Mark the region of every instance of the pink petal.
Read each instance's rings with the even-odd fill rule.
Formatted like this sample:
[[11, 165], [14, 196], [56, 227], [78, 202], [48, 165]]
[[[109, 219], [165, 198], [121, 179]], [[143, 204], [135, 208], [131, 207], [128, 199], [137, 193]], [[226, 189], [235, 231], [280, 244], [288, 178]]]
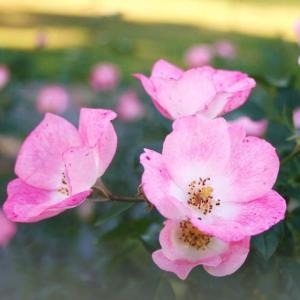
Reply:
[[82, 108], [80, 112], [79, 132], [86, 146], [93, 147], [97, 145], [98, 149], [96, 152], [96, 160], [98, 160], [98, 177], [100, 177], [105, 171], [111, 162], [115, 154], [117, 145], [117, 136], [111, 121], [116, 118], [116, 114], [112, 110], [98, 109], [94, 109]]
[[157, 250], [152, 254], [152, 258], [155, 264], [161, 269], [166, 271], [175, 273], [180, 279], [185, 280], [191, 271], [197, 264], [188, 262], [189, 261], [184, 260], [180, 260], [172, 261], [165, 257], [165, 256], [162, 251], [163, 250]]
[[264, 119], [258, 121], [254, 121], [250, 119], [250, 118], [246, 116], [243, 116], [231, 121], [228, 122], [233, 125], [238, 125], [243, 127], [246, 131], [247, 135], [252, 136], [261, 136], [266, 132], [268, 124], [268, 121]]
[[94, 185], [98, 177], [99, 161], [95, 158], [99, 157], [94, 153], [98, 150], [94, 148], [84, 147], [80, 147], [76, 148], [72, 148], [68, 150], [63, 154], [63, 158], [65, 163], [66, 169], [66, 175], [68, 179], [70, 187], [70, 194], [73, 195], [89, 189]]
[[144, 168], [144, 172], [142, 178], [142, 188], [147, 198], [158, 210], [161, 214], [168, 218], [176, 219], [180, 219], [185, 216], [189, 215], [189, 211], [185, 207], [180, 201], [184, 196], [179, 188], [172, 181], [164, 164], [162, 160], [162, 155], [154, 151], [145, 149], [145, 153], [141, 154], [140, 161]]
[[184, 73], [180, 80], [173, 80], [156, 77], [151, 78], [156, 90], [156, 98], [159, 99], [159, 104], [163, 107], [167, 108], [173, 119], [194, 114], [204, 109], [207, 104], [214, 98], [216, 91], [213, 83], [210, 77], [205, 70], [205, 68], [201, 68], [197, 69], [192, 69]]
[[52, 114], [46, 114], [44, 119], [31, 133], [26, 139], [21, 147], [17, 160], [15, 168], [16, 174], [26, 183], [41, 189], [56, 189], [61, 183], [61, 177], [64, 170], [64, 163], [61, 155], [70, 147], [76, 147], [81, 145], [81, 140], [75, 127], [63, 118]]
[[230, 248], [227, 252], [222, 255], [222, 263], [216, 266], [208, 266], [204, 265], [204, 269], [210, 274], [214, 276], [219, 276], [217, 277], [229, 275], [233, 273], [238, 270], [245, 261], [247, 257], [249, 252], [250, 242], [250, 237], [243, 238], [245, 239], [230, 244]]
[[222, 198], [227, 201], [249, 201], [261, 197], [271, 190], [276, 180], [279, 168], [279, 160], [274, 147], [266, 141], [256, 137], [247, 137], [239, 140], [238, 136], [235, 138], [231, 135], [232, 146], [231, 149], [231, 155], [228, 164], [224, 170], [224, 173], [217, 180], [221, 181], [230, 188], [226, 188], [223, 192]]
[[299, 129], [300, 127], [300, 108], [298, 108], [294, 111], [293, 116], [293, 120], [295, 128]]
[[184, 190], [186, 190], [191, 182], [201, 177], [209, 177], [218, 172], [226, 165], [230, 154], [230, 147], [228, 130], [226, 121], [220, 118], [214, 120], [210, 120], [200, 116], [191, 116], [176, 120], [173, 124], [173, 132], [166, 137], [163, 147], [163, 159], [171, 177], [178, 186]]
[[[243, 239], [243, 238], [261, 233], [267, 230], [275, 224], [284, 219], [286, 208], [286, 202], [276, 191], [271, 191], [259, 198], [252, 201], [232, 204], [233, 208], [229, 206], [229, 210], [233, 211], [233, 215], [217, 214], [210, 218], [209, 222], [204, 222], [198, 219], [192, 219], [192, 223], [201, 230], [210, 234], [216, 236], [225, 241], [235, 241]], [[224, 206], [226, 206], [225, 202]]]
[[14, 223], [7, 219], [7, 218], [4, 213], [0, 210], [0, 247], [5, 247], [14, 236], [16, 233], [17, 228], [15, 223]]
[[184, 71], [176, 66], [162, 59], [159, 59], [154, 65], [152, 69], [151, 78], [153, 77], [157, 77], [173, 79], [178, 79], [183, 75]]
[[36, 188], [26, 184], [26, 183], [19, 179], [15, 179], [8, 184], [8, 197], [3, 207], [5, 213], [9, 219], [15, 222], [25, 222], [23, 223], [36, 222], [57, 215], [65, 210], [76, 206], [83, 202], [91, 192], [91, 190], [77, 194], [68, 198], [64, 195], [58, 192]]

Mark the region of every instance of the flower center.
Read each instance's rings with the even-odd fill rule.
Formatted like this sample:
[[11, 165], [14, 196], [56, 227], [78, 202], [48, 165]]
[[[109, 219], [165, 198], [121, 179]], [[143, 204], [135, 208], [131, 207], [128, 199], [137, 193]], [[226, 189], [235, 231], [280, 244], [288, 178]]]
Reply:
[[63, 171], [62, 176], [61, 185], [59, 189], [57, 191], [64, 195], [69, 196], [69, 192], [67, 183], [65, 174]]
[[181, 231], [180, 236], [180, 240], [190, 245], [190, 246], [194, 247], [198, 250], [205, 250], [208, 245], [210, 242], [211, 236], [203, 233], [197, 228], [193, 226], [191, 222], [187, 220], [180, 222], [180, 227]]
[[192, 181], [189, 185], [188, 196], [188, 204], [198, 209], [205, 215], [212, 212], [214, 206], [219, 206], [220, 204], [220, 200], [213, 197], [213, 188], [207, 183], [210, 181], [210, 177], [202, 179], [201, 177], [197, 182], [196, 180]]

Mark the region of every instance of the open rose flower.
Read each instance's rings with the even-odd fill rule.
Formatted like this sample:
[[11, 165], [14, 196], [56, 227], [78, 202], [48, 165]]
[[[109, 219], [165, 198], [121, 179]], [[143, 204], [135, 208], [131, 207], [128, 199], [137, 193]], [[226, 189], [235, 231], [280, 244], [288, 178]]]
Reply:
[[134, 76], [140, 80], [145, 90], [151, 97], [154, 104], [163, 116], [170, 119], [176, 119], [180, 117], [196, 114], [200, 114], [212, 118], [222, 115], [235, 109], [243, 104], [247, 99], [251, 91], [255, 86], [255, 81], [243, 73], [235, 71], [218, 70], [208, 66], [204, 67], [196, 68], [184, 71], [173, 65], [163, 60], [159, 60], [153, 67], [151, 76], [148, 78], [142, 74], [134, 74]]
[[119, 69], [116, 65], [109, 63], [102, 63], [94, 66], [91, 72], [90, 79], [90, 84], [94, 90], [99, 91], [109, 91], [115, 89], [119, 81], [120, 77], [120, 73]]
[[83, 202], [91, 192], [91, 188], [108, 167], [116, 151], [117, 137], [111, 122], [117, 115], [110, 110], [81, 108], [78, 130], [70, 123], [61, 117], [48, 113], [43, 120], [31, 133], [24, 142], [21, 148], [16, 162], [15, 171], [18, 178], [10, 182], [8, 186], [8, 197], [4, 205], [4, 210], [8, 218], [17, 222], [34, 222], [57, 215], [67, 209], [77, 206]]
[[0, 210], [0, 247], [5, 247], [14, 236], [16, 233], [16, 224], [7, 219], [7, 218], [4, 213]]
[[223, 276], [232, 274], [243, 264], [249, 252], [250, 237], [246, 237], [239, 241], [229, 242], [225, 242], [213, 236], [203, 233], [190, 222], [185, 220], [181, 221], [167, 220], [164, 227], [160, 233], [160, 242], [162, 249], [155, 251], [152, 255], [154, 262], [162, 269], [166, 271], [173, 272], [181, 279], [185, 279], [193, 268], [201, 264], [207, 272], [215, 276]]
[[208, 45], [202, 44], [204, 45], [196, 45], [188, 49], [187, 50], [184, 56], [184, 60], [187, 66], [190, 67], [198, 67], [210, 64], [212, 59], [213, 59], [214, 54], [214, 50]]
[[42, 88], [39, 92], [37, 96], [36, 103], [37, 110], [41, 113], [51, 112], [53, 113], [57, 113], [59, 114], [64, 112], [68, 108], [69, 102], [69, 96], [67, 92], [62, 86], [58, 85], [50, 85]]
[[176, 220], [189, 219], [200, 230], [208, 234], [213, 235], [225, 241], [234, 241], [263, 232], [284, 218], [286, 207], [285, 200], [276, 192], [272, 190], [277, 177], [279, 166], [279, 160], [275, 150], [268, 142], [256, 137], [246, 137], [246, 130], [239, 126], [230, 126], [222, 117], [212, 120], [197, 115], [177, 119], [173, 124], [173, 131], [165, 138], [162, 154], [147, 149], [141, 156], [141, 162], [144, 167], [144, 172], [142, 178], [142, 188], [147, 198], [165, 218]]
[[246, 131], [246, 134], [250, 136], [261, 136], [266, 132], [268, 124], [268, 121], [264, 119], [256, 121], [253, 120], [246, 116], [243, 116], [231, 121], [228, 122], [232, 125], [239, 125], [243, 127]]

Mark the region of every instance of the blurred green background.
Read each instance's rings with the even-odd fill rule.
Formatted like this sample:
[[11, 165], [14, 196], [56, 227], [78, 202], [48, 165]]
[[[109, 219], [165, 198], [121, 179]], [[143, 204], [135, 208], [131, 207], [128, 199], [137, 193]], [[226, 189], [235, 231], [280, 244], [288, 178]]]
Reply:
[[[147, 110], [146, 116], [139, 121], [127, 123], [117, 120], [115, 124], [119, 139], [119, 146], [115, 159], [103, 179], [114, 192], [123, 195], [133, 195], [136, 191], [142, 170], [138, 159], [144, 147], [160, 150], [164, 137], [172, 126], [154, 109], [150, 100], [130, 73], [137, 72], [149, 74], [154, 61], [162, 57], [185, 68], [182, 55], [189, 46], [204, 43], [212, 44], [223, 39], [231, 41], [237, 49], [237, 58], [230, 60], [215, 58], [212, 63], [214, 67], [245, 71], [257, 80], [258, 85], [245, 106], [227, 117], [232, 118], [245, 114], [254, 119], [267, 118], [270, 123], [265, 137], [276, 147], [281, 158], [286, 157], [293, 149], [297, 134], [292, 122], [292, 110], [300, 106], [298, 57], [300, 50], [294, 38], [293, 27], [300, 10], [300, 3], [295, 0], [202, 1], [198, 0], [124, 1], [71, 0], [51, 1], [0, 1], [0, 63], [8, 66], [11, 71], [11, 81], [0, 93], [0, 200], [5, 201], [7, 182], [12, 179], [15, 157], [19, 143], [43, 118], [35, 109], [35, 99], [37, 92], [43, 85], [57, 83], [64, 85], [71, 95], [72, 105], [63, 115], [77, 125], [79, 107], [84, 106], [114, 108], [121, 93], [129, 88], [136, 89]], [[266, 233], [252, 239], [251, 253], [243, 267], [234, 275], [223, 278], [214, 278], [205, 273], [201, 267], [194, 269], [186, 281], [181, 281], [172, 274], [160, 271], [151, 260], [151, 252], [159, 247], [158, 235], [163, 219], [153, 210], [149, 211], [144, 204], [131, 205], [98, 203], [89, 200], [94, 207], [91, 218], [82, 218], [75, 209], [41, 223], [19, 225], [17, 234], [8, 247], [0, 250], [0, 299], [10, 300], [71, 299], [75, 300], [114, 299], [206, 299], [299, 299], [300, 257], [300, 209], [290, 209], [286, 220]], [[122, 79], [117, 89], [107, 93], [95, 93], [88, 85], [90, 69], [98, 62], [112, 62], [120, 67]], [[289, 202], [300, 204], [300, 160], [296, 158], [282, 167], [276, 188]], [[47, 36], [47, 45], [41, 49], [36, 47], [36, 37], [41, 32]]]

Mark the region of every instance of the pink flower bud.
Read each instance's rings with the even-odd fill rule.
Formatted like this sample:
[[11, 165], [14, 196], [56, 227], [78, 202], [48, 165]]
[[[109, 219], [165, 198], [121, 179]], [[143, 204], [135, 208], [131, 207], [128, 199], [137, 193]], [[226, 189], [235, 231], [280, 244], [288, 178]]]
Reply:
[[8, 68], [4, 65], [0, 65], [0, 89], [4, 88], [4, 87], [8, 82], [10, 79], [10, 72]]
[[234, 45], [230, 41], [222, 40], [224, 41], [220, 41], [215, 44], [215, 49], [216, 55], [226, 59], [232, 59], [236, 57], [236, 50]]
[[197, 67], [206, 65], [210, 64], [212, 59], [214, 55], [213, 50], [210, 46], [206, 45], [195, 45], [187, 50], [184, 56], [184, 60], [188, 67]]
[[97, 91], [107, 91], [115, 89], [118, 84], [120, 77], [120, 73], [119, 69], [116, 65], [108, 63], [104, 63], [102, 64], [98, 64], [94, 66], [91, 72], [90, 81], [91, 86]]
[[37, 109], [40, 113], [44, 113], [48, 112], [57, 113], [59, 114], [65, 112], [69, 105], [69, 96], [67, 92], [62, 86], [56, 85], [48, 85], [50, 86], [43, 87], [39, 92], [37, 96], [36, 103]]
[[145, 113], [145, 108], [134, 90], [129, 90], [125, 92], [120, 96], [119, 101], [117, 105], [116, 110], [120, 119], [124, 121], [133, 121], [143, 117]]

